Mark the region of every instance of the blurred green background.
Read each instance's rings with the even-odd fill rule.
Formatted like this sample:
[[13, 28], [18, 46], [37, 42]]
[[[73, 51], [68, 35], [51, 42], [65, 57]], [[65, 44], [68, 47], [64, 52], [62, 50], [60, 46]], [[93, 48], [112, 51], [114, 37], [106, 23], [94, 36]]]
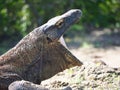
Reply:
[[90, 33], [96, 29], [100, 29], [101, 30], [105, 28], [109, 28], [113, 34], [116, 29], [117, 29], [118, 33], [120, 29], [120, 0], [0, 0], [0, 54], [2, 54], [12, 47], [24, 36], [35, 28], [43, 24], [48, 20], [53, 17], [57, 15], [59, 15], [69, 10], [74, 8], [81, 9], [83, 13], [83, 15], [81, 19], [78, 24], [74, 25], [70, 28], [72, 30], [68, 32], [70, 33], [66, 33], [65, 36], [70, 36], [77, 31], [82, 36], [83, 34], [83, 37], [85, 33], [89, 34]]

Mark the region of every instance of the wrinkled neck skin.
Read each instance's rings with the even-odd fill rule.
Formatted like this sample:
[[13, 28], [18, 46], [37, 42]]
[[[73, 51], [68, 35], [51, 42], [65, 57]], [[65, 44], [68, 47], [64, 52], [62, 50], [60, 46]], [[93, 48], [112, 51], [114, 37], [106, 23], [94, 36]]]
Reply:
[[[23, 79], [35, 82], [36, 84], [36, 78], [39, 74], [40, 70], [41, 58], [42, 60], [43, 53], [42, 53], [45, 47], [47, 42], [46, 39], [46, 38], [42, 32], [42, 31], [37, 28], [37, 29], [34, 30], [22, 39], [14, 48], [10, 49], [7, 53], [3, 54], [0, 58], [0, 72], [1, 70], [0, 75], [2, 75], [4, 73], [16, 73], [22, 77]], [[39, 34], [38, 32], [39, 30]]]
[[[47, 42], [43, 39], [45, 38], [43, 34], [42, 35], [42, 31], [41, 33], [37, 33], [37, 30], [33, 30], [33, 31], [23, 38], [16, 46], [11, 49], [6, 53], [1, 56], [0, 59], [0, 69], [4, 71], [8, 71], [12, 72], [13, 71], [18, 73], [21, 74], [21, 73], [25, 68], [26, 67], [30, 65], [28, 64], [31, 64], [37, 57], [39, 53], [40, 55], [43, 45], [44, 44], [46, 44], [43, 42]], [[42, 44], [41, 42], [42, 40]]]

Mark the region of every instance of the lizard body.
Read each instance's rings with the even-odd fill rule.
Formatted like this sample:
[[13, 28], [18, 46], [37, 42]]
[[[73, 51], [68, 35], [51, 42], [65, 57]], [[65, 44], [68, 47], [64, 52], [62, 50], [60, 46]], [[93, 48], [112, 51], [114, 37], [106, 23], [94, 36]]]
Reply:
[[59, 41], [60, 38], [63, 34], [71, 25], [75, 23], [76, 19], [77, 21], [81, 15], [81, 11], [77, 9], [72, 9], [74, 10], [71, 10], [62, 15], [55, 17], [51, 19], [46, 23], [39, 27], [35, 29], [23, 38], [17, 45], [1, 56], [0, 57], [0, 90], [8, 88], [8, 85], [14, 81], [19, 80], [23, 80], [21, 79], [27, 80], [31, 82], [39, 84], [41, 81], [46, 79], [67, 68], [69, 68], [76, 65], [82, 65], [82, 62], [80, 61], [70, 53], [68, 49], [66, 49], [61, 41]]

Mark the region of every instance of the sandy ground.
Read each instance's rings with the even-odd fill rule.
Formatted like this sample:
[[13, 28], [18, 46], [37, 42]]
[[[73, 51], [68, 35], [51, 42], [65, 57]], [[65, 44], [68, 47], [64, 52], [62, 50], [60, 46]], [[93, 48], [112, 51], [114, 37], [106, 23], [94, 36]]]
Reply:
[[120, 47], [113, 47], [115, 48], [106, 49], [108, 50], [103, 49], [91, 48], [80, 48], [76, 50], [77, 49], [71, 49], [71, 52], [80, 60], [84, 62], [89, 61], [102, 61], [108, 65], [108, 66], [116, 68], [120, 67]]
[[68, 46], [71, 52], [78, 58], [79, 58], [79, 60], [83, 61], [83, 62], [92, 60], [93, 61], [101, 61], [105, 62], [108, 66], [117, 68], [120, 67], [120, 35], [119, 31], [115, 30], [114, 32], [108, 29], [105, 29], [101, 30], [96, 30], [89, 34], [82, 35], [85, 37], [83, 37], [78, 33], [80, 32], [76, 32], [79, 34], [77, 36], [75, 33], [75, 37], [73, 33], [72, 37], [73, 36], [72, 38], [68, 36], [70, 38], [66, 39], [66, 41]]

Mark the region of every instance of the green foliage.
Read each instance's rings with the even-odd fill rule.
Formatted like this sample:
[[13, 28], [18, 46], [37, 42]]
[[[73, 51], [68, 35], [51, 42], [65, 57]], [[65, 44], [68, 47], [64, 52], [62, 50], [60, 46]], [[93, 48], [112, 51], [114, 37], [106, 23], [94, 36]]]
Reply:
[[[50, 18], [63, 13], [69, 9], [74, 8], [78, 8], [82, 10], [83, 11], [83, 15], [82, 20], [83, 25], [90, 25], [94, 27], [107, 27], [114, 26], [118, 28], [120, 27], [120, 11], [119, 13], [120, 5], [120, 1], [118, 0], [89, 0], [85, 2], [86, 1], [76, 0], [78, 1], [71, 0], [67, 0], [63, 2], [62, 0], [1, 0], [0, 3], [0, 26], [1, 24], [0, 31], [0, 37], [4, 35], [11, 36], [16, 33], [18, 33], [24, 36], [25, 34], [29, 32], [34, 28], [46, 22]], [[77, 29], [79, 29], [78, 27]]]
[[90, 0], [86, 2], [82, 1], [80, 2], [82, 3], [77, 3], [81, 1], [77, 1], [75, 5], [76, 5], [76, 7], [82, 6], [81, 7], [83, 12], [83, 16], [82, 21], [95, 27], [105, 27], [116, 26], [117, 22], [118, 23], [120, 24], [120, 17], [119, 19], [120, 15], [120, 11], [119, 13], [120, 5], [120, 1], [118, 0]]
[[[81, 9], [83, 13], [83, 15], [81, 19], [82, 20], [78, 22], [80, 23], [76, 25], [71, 28], [73, 30], [85, 30], [85, 28], [91, 26], [96, 28], [97, 27], [105, 27], [120, 28], [120, 11], [119, 13], [120, 7], [120, 0], [86, 0], [88, 1], [82, 0], [64, 0], [66, 1], [60, 0], [0, 0], [0, 40], [1, 42], [8, 39], [9, 38], [13, 37], [18, 38], [22, 37], [35, 28], [46, 22], [51, 18], [57, 15], [59, 15], [65, 12], [70, 9], [75, 8]], [[18, 37], [15, 37], [16, 36]]]
[[7, 36], [11, 36], [18, 32], [23, 35], [24, 35], [27, 29], [27, 25], [30, 25], [29, 17], [29, 13], [27, 9], [27, 5], [24, 5], [24, 2], [22, 0], [18, 0], [14, 1], [15, 0], [10, 0], [4, 1], [6, 0], [1, 0], [0, 3], [2, 6], [0, 6], [0, 20], [1, 18], [0, 25], [1, 23], [0, 32], [0, 36], [4, 36], [3, 35]]

